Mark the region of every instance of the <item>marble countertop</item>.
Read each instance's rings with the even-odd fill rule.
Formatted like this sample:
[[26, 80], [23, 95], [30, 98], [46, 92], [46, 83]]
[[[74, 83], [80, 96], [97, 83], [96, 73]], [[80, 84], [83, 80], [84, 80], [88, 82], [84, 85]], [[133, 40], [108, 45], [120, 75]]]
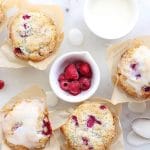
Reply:
[[[61, 46], [59, 55], [71, 51], [80, 51], [84, 50], [89, 51], [96, 61], [100, 69], [101, 73], [101, 79], [100, 86], [94, 96], [99, 96], [109, 98], [111, 97], [112, 90], [112, 86], [106, 62], [106, 48], [110, 45], [119, 41], [125, 40], [126, 39], [144, 35], [150, 35], [150, 0], [137, 0], [139, 3], [140, 15], [137, 24], [132, 32], [123, 38], [118, 40], [105, 40], [98, 37], [93, 34], [87, 27], [84, 21], [83, 14], [83, 8], [84, 0], [51, 0], [51, 2], [48, 0], [31, 0], [32, 2], [53, 3], [60, 4], [64, 11], [65, 17], [65, 21], [64, 28], [65, 38], [63, 43]], [[48, 78], [49, 68], [45, 71], [39, 71], [35, 69], [31, 68], [26, 68], [22, 69], [0, 69], [0, 79], [4, 80], [6, 84], [4, 90], [0, 91], [0, 108], [13, 96], [19, 92], [23, 89], [33, 84], [38, 84], [42, 86], [46, 90], [50, 90]], [[139, 147], [134, 147], [126, 143], [126, 137], [127, 133], [131, 130], [131, 121], [136, 117], [145, 115], [149, 112], [150, 104], [147, 104], [147, 110], [145, 114], [137, 114], [131, 113], [128, 109], [126, 104], [124, 104], [123, 111], [121, 117], [124, 132], [125, 146], [126, 150], [150, 150], [150, 144]], [[79, 28], [82, 32], [84, 36], [84, 43], [80, 46], [76, 47], [71, 45], [68, 40], [68, 31], [73, 28]]]

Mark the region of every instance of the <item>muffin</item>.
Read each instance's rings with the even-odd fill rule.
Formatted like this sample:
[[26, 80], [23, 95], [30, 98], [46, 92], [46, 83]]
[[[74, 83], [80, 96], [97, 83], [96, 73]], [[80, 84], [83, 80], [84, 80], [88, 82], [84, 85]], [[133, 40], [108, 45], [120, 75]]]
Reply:
[[78, 150], [106, 150], [112, 143], [116, 135], [116, 133], [115, 120], [113, 115], [109, 109], [105, 104], [101, 104], [97, 102], [92, 102], [90, 103], [85, 103], [79, 106], [72, 114], [68, 120], [62, 127], [61, 129], [64, 136], [67, 142], [69, 149]]
[[12, 149], [15, 150], [23, 150], [36, 149], [40, 149], [44, 148], [49, 140], [52, 133], [51, 126], [48, 116], [48, 112], [47, 107], [43, 101], [38, 99], [34, 99], [30, 100], [31, 99], [26, 99], [24, 100], [15, 102], [15, 103], [10, 105], [6, 105], [3, 110], [2, 127], [2, 131], [5, 143]]
[[150, 98], [150, 66], [149, 68], [150, 62], [150, 49], [147, 47], [143, 45], [139, 44], [140, 45], [136, 45], [136, 47], [126, 50], [121, 57], [120, 61], [118, 65], [116, 73], [113, 80], [117, 86], [123, 90], [129, 95], [135, 98], [141, 99], [145, 99]]
[[39, 11], [40, 12], [35, 11], [32, 11], [28, 12], [21, 12], [14, 17], [9, 25], [9, 37], [12, 44], [13, 50], [15, 55], [20, 58], [26, 60], [36, 61], [40, 61], [43, 60], [49, 56], [54, 52], [57, 45], [57, 34], [56, 27], [53, 20], [50, 17], [43, 13]]

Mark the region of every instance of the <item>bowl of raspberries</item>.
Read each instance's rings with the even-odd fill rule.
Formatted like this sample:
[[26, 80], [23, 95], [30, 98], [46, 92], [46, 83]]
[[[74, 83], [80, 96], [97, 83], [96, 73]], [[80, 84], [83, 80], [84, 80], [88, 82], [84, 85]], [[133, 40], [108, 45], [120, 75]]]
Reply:
[[51, 68], [49, 76], [49, 79], [51, 87], [55, 94], [61, 99], [65, 101], [74, 103], [79, 102], [81, 102], [90, 98], [96, 91], [99, 85], [100, 79], [100, 72], [98, 67], [96, 63], [92, 57], [89, 52], [83, 51], [79, 52], [70, 52], [63, 55], [56, 59]]

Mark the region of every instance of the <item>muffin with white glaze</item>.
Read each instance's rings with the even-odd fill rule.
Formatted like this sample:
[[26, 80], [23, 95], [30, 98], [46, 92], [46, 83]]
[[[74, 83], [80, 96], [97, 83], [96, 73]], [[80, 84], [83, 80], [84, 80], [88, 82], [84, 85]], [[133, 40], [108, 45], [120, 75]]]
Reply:
[[149, 68], [150, 62], [150, 49], [147, 47], [139, 43], [133, 48], [126, 50], [123, 54], [118, 65], [116, 73], [113, 79], [116, 85], [123, 90], [129, 95], [136, 98], [145, 99], [150, 98], [150, 66]]
[[12, 20], [9, 26], [9, 37], [12, 44], [13, 50], [15, 55], [21, 59], [35, 61], [40, 61], [48, 57], [55, 51], [57, 44], [57, 34], [56, 27], [53, 20], [48, 16], [45, 13], [36, 11], [30, 11], [28, 12], [21, 12], [16, 15]]
[[113, 141], [116, 136], [116, 133], [115, 120], [113, 115], [106, 104], [102, 104], [97, 102], [93, 102], [89, 103], [85, 103], [79, 106], [72, 114], [66, 123], [62, 127], [61, 129], [63, 134], [64, 135], [68, 145], [69, 149], [78, 150], [106, 150], [111, 145]]
[[2, 131], [5, 143], [12, 149], [15, 150], [23, 150], [36, 149], [40, 149], [44, 148], [49, 140], [52, 133], [51, 125], [48, 116], [48, 112], [47, 107], [44, 101], [43, 100], [35, 99], [29, 100], [31, 99], [24, 99], [26, 100], [19, 101], [13, 104], [9, 104], [5, 106], [3, 110], [2, 127]]

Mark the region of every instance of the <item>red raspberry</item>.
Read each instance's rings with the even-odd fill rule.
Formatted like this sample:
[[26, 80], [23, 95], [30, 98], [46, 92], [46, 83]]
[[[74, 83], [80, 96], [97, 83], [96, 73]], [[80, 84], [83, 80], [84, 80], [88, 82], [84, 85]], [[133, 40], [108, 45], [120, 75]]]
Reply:
[[131, 70], [136, 70], [138, 66], [138, 63], [134, 63], [130, 64], [130, 67], [133, 69]]
[[94, 117], [95, 116], [90, 115], [87, 121], [87, 127], [92, 128], [94, 125], [96, 123], [100, 125], [101, 125], [101, 122]]
[[143, 89], [145, 92], [150, 92], [150, 86], [144, 86]]
[[5, 82], [2, 80], [0, 80], [0, 89], [3, 89], [5, 85]]
[[91, 80], [89, 78], [83, 77], [79, 79], [80, 87], [82, 90], [88, 90], [90, 88], [91, 84]]
[[92, 77], [92, 73], [91, 68], [89, 64], [85, 62], [78, 62], [76, 65], [76, 67], [81, 75], [85, 76], [86, 77], [91, 78]]
[[69, 85], [69, 93], [75, 96], [76, 95], [80, 94], [81, 92], [79, 81], [72, 81]]
[[59, 82], [65, 80], [65, 77], [63, 72], [61, 75], [60, 73], [58, 80]]
[[43, 127], [42, 125], [43, 129], [42, 134], [44, 134], [46, 136], [50, 136], [52, 134], [52, 130], [51, 125], [49, 121], [48, 116], [45, 116], [43, 122]]
[[102, 105], [101, 104], [100, 109], [105, 110], [103, 109], [107, 109], [108, 108], [104, 105]]
[[81, 64], [85, 62], [80, 61], [76, 61], [78, 62], [75, 62], [76, 67], [79, 72], [80, 66]]
[[78, 120], [76, 116], [72, 116], [72, 120], [74, 121], [76, 126], [79, 126]]
[[30, 19], [31, 16], [30, 16], [27, 14], [21, 17], [25, 20]]
[[16, 48], [14, 48], [14, 53], [17, 54], [21, 54], [22, 52], [20, 48], [18, 47]]
[[62, 90], [67, 91], [69, 90], [69, 84], [71, 83], [67, 82], [69, 81], [64, 80], [60, 81], [60, 86]]
[[74, 64], [69, 64], [65, 69], [65, 79], [68, 80], [78, 80], [79, 79], [79, 75], [77, 70]]

